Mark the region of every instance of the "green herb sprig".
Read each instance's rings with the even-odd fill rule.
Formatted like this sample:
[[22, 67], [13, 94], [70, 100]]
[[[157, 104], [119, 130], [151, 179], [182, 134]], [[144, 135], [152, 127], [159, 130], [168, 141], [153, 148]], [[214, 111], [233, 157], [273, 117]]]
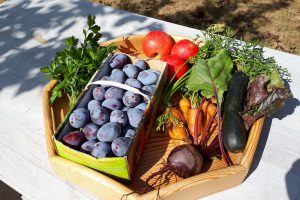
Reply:
[[171, 123], [174, 125], [178, 125], [182, 126], [184, 125], [183, 122], [179, 121], [172, 113], [171, 111], [171, 107], [168, 107], [166, 110], [166, 112], [158, 117], [156, 123], [156, 130], [160, 130], [165, 131], [168, 125]]
[[79, 43], [79, 40], [73, 36], [66, 39], [65, 41], [66, 47], [63, 51], [57, 52], [55, 57], [48, 66], [41, 68], [40, 71], [48, 75], [45, 77], [58, 81], [58, 83], [53, 90], [50, 102], [53, 103], [56, 98], [60, 97], [65, 93], [69, 98], [69, 105], [72, 107], [75, 103], [78, 97], [92, 76], [102, 63], [107, 56], [117, 48], [113, 44], [106, 47], [100, 46], [98, 42], [102, 36], [100, 33], [100, 26], [95, 24], [95, 16], [88, 16], [87, 22], [88, 28], [83, 30], [84, 38], [83, 43]]
[[228, 53], [231, 57], [236, 68], [244, 72], [249, 78], [251, 80], [255, 79], [257, 76], [264, 75], [270, 76], [273, 71], [277, 70], [281, 78], [289, 82], [291, 81], [291, 76], [287, 69], [283, 67], [278, 65], [273, 57], [264, 57], [264, 50], [262, 46], [258, 41], [250, 42], [243, 42], [236, 39], [233, 30], [225, 26], [216, 24], [210, 27], [207, 30], [204, 34], [205, 46], [201, 47], [197, 56], [197, 59], [208, 59], [214, 56], [222, 49], [226, 49]]

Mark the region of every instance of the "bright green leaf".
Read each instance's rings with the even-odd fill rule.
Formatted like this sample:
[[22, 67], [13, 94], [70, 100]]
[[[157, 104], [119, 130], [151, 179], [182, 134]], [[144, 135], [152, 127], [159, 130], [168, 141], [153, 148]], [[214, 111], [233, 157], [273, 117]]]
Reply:
[[267, 87], [268, 87], [268, 90], [269, 92], [273, 90], [274, 86], [276, 88], [284, 88], [284, 83], [282, 79], [280, 77], [279, 73], [277, 69], [273, 69], [273, 71], [271, 73], [270, 78], [270, 82]]
[[75, 47], [76, 47], [78, 43], [78, 39], [77, 39], [73, 36], [70, 37], [65, 40], [65, 43], [68, 48]]
[[228, 89], [227, 86], [228, 82], [231, 77], [231, 73], [233, 68], [233, 64], [231, 58], [227, 53], [225, 49], [222, 49], [217, 55], [207, 60], [200, 60], [193, 66], [191, 74], [187, 82], [187, 87], [192, 91], [201, 91], [202, 95], [208, 98], [215, 96], [217, 97], [219, 104], [222, 104], [223, 94]]
[[50, 73], [50, 69], [47, 67], [42, 67], [41, 69], [40, 67], [40, 72], [45, 73]]
[[93, 16], [89, 15], [88, 18], [88, 22], [87, 22], [89, 27], [92, 27], [95, 23], [95, 16]]

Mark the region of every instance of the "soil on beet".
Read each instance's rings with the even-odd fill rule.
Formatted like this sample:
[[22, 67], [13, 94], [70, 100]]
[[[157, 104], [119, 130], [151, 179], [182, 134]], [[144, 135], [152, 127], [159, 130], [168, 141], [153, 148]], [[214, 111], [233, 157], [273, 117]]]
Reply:
[[151, 1], [145, 0], [133, 0], [129, 1], [123, 0], [91, 0], [94, 2], [135, 13], [191, 27], [202, 30], [204, 30], [210, 25], [216, 23], [223, 23], [233, 28], [240, 39], [247, 41], [261, 41], [265, 46], [287, 52], [300, 55], [300, 0], [201, 0], [197, 1], [193, 0], [155, 0]]

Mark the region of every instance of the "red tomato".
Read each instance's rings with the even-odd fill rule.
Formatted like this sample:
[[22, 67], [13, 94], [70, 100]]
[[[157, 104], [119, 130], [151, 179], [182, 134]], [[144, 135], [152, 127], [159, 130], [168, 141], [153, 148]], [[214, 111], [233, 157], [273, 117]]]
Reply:
[[175, 81], [181, 77], [188, 69], [187, 65], [183, 63], [187, 62], [186, 61], [178, 56], [176, 55], [168, 55], [164, 57], [161, 60], [168, 63], [168, 77], [169, 81], [174, 75], [176, 72], [176, 74], [174, 78]]
[[171, 51], [171, 55], [177, 55], [182, 58], [186, 60], [187, 60], [191, 57], [197, 54], [199, 50], [199, 47], [193, 43], [189, 40], [185, 39], [178, 41], [173, 47]]
[[142, 49], [145, 55], [150, 58], [155, 57], [159, 59], [165, 56], [170, 54], [173, 44], [171, 37], [166, 33], [161, 31], [159, 31], [155, 30], [157, 31], [152, 31], [147, 34], [143, 40]]

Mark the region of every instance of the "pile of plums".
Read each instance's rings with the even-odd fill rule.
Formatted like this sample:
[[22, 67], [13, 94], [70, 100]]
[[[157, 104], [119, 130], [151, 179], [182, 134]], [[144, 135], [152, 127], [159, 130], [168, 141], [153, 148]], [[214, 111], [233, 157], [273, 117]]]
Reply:
[[[72, 148], [86, 153], [98, 158], [103, 158], [116, 156], [121, 157], [126, 155], [130, 146], [132, 139], [135, 137], [136, 131], [143, 117], [144, 112], [147, 107], [147, 103], [145, 98], [138, 94], [115, 87], [104, 85], [97, 85], [92, 92], [93, 99], [90, 100], [86, 108], [78, 108], [73, 111], [69, 118], [70, 125], [78, 130], [70, 132], [63, 137], [63, 143]], [[109, 64], [112, 69], [110, 76], [104, 76], [100, 80], [108, 80], [117, 82], [131, 86], [138, 89], [142, 92], [150, 97], [154, 93], [160, 72], [149, 68], [147, 63], [143, 60], [138, 60], [133, 65], [130, 58], [124, 54], [117, 54], [109, 60]]]

